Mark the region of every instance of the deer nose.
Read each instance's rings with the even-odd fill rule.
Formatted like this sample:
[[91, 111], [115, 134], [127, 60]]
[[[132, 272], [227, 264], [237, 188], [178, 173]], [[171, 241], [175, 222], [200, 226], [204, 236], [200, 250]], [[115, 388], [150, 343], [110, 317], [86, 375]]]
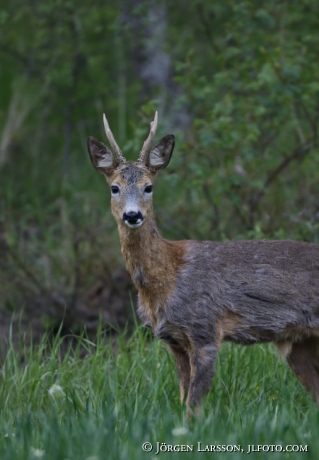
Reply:
[[131, 211], [123, 214], [123, 221], [131, 225], [135, 225], [141, 223], [143, 220], [144, 219], [142, 214], [139, 210], [138, 212]]

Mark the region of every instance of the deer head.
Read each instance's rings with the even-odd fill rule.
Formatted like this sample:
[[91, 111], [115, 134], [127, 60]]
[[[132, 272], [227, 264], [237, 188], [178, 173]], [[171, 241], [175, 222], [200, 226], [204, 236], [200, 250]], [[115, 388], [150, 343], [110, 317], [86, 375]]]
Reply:
[[103, 118], [106, 135], [113, 150], [114, 156], [108, 147], [93, 137], [88, 137], [88, 149], [93, 166], [104, 175], [111, 189], [111, 206], [112, 212], [116, 220], [120, 225], [124, 224], [130, 228], [135, 229], [141, 226], [152, 209], [152, 198], [153, 186], [157, 173], [168, 165], [174, 148], [174, 135], [168, 135], [161, 139], [156, 145], [152, 147], [152, 142], [156, 132], [158, 116], [156, 111], [151, 127], [149, 135], [144, 144], [137, 161], [126, 161], [112, 134], [105, 116]]

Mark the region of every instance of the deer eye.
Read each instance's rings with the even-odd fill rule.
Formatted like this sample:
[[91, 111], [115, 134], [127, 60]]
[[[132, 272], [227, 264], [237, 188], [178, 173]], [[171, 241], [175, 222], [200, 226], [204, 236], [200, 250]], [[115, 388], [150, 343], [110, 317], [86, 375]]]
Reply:
[[113, 195], [115, 195], [119, 193], [119, 187], [114, 185], [112, 186], [111, 187], [111, 191]]
[[147, 193], [151, 193], [153, 189], [153, 186], [152, 185], [148, 185], [144, 188], [144, 192]]

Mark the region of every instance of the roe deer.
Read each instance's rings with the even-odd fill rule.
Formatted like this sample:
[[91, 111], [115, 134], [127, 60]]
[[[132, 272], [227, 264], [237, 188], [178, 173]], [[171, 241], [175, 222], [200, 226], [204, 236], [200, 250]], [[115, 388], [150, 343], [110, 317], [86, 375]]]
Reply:
[[156, 227], [152, 204], [152, 190], [157, 173], [168, 165], [174, 148], [174, 135], [167, 135], [152, 147], [157, 125], [157, 111], [148, 137], [136, 162], [126, 161], [116, 143], [104, 114], [105, 131], [114, 153], [101, 142], [91, 136], [88, 140], [88, 148], [93, 166], [104, 175], [111, 188], [111, 209], [117, 222], [121, 245], [127, 268], [138, 290], [139, 307], [138, 312], [144, 324], [152, 328], [154, 335], [168, 344], [175, 359], [178, 373], [181, 401], [187, 396], [187, 406], [196, 406], [210, 387], [218, 351], [223, 340], [243, 344], [274, 342], [304, 387], [311, 393], [316, 401], [319, 396], [319, 245], [292, 241], [240, 241], [223, 243], [206, 241], [169, 241], [161, 237]]

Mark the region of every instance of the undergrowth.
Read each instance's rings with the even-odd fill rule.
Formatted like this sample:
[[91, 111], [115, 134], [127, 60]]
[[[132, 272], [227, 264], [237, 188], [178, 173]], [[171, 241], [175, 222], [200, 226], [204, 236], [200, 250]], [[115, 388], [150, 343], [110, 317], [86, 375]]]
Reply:
[[[144, 459], [161, 458], [212, 458], [213, 452], [202, 452], [206, 445], [223, 446], [226, 451], [219, 454], [224, 460], [248, 457], [249, 445], [275, 445], [278, 450], [289, 445], [307, 447], [308, 452], [258, 452], [249, 454], [249, 458], [317, 458], [319, 441], [316, 435], [319, 419], [318, 412], [310, 398], [299, 384], [286, 364], [279, 360], [273, 348], [266, 346], [243, 347], [227, 344], [223, 346], [218, 359], [216, 373], [209, 395], [204, 399], [198, 418], [188, 419], [185, 408], [179, 402], [177, 378], [174, 361], [164, 345], [138, 326], [132, 336], [121, 334], [116, 341], [107, 340], [100, 329], [96, 342], [92, 342], [83, 335], [65, 350], [63, 337], [56, 338], [53, 342], [44, 337], [40, 345], [23, 348], [22, 341], [19, 353], [10, 347], [2, 367], [0, 391], [1, 416], [0, 421], [0, 458], [9, 460], [38, 458], [64, 460]], [[141, 445], [147, 441], [153, 445], [152, 452], [144, 452]], [[169, 452], [170, 446], [177, 446], [175, 452]], [[234, 448], [241, 448], [240, 452], [231, 452]], [[193, 449], [182, 452], [177, 449]], [[159, 446], [163, 451], [156, 454]]]

